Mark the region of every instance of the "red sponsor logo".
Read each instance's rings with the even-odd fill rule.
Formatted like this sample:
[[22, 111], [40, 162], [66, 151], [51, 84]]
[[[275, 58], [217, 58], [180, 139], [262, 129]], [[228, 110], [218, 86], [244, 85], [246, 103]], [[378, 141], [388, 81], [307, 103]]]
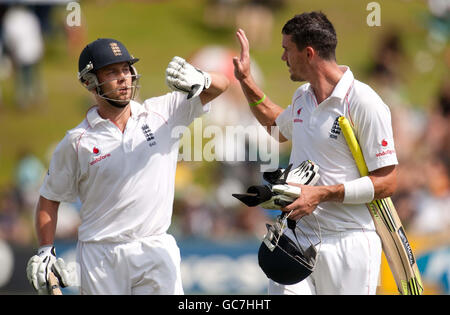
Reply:
[[385, 150], [387, 151], [383, 151], [379, 153], [376, 153], [376, 157], [380, 157], [386, 155], [390, 155], [395, 153], [395, 150]]
[[[292, 121], [294, 121], [294, 123], [298, 122], [302, 123], [303, 121], [302, 119], [296, 118]], [[301, 112], [303, 107], [300, 107], [297, 111], [297, 116], [300, 116]]]
[[111, 155], [110, 153], [103, 155], [97, 158], [90, 162], [90, 166], [91, 165], [97, 164], [96, 163], [101, 161], [108, 157], [112, 156]]
[[388, 143], [384, 138], [381, 143], [383, 147], [385, 147], [389, 144]]

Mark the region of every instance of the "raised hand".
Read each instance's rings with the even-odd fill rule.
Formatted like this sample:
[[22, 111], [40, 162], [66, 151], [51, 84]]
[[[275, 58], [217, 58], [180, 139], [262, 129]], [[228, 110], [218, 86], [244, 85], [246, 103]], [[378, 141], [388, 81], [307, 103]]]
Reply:
[[234, 74], [237, 80], [241, 81], [245, 79], [250, 76], [250, 61], [249, 46], [249, 42], [243, 30], [239, 29], [236, 33], [238, 39], [241, 47], [240, 57], [233, 57], [234, 70]]

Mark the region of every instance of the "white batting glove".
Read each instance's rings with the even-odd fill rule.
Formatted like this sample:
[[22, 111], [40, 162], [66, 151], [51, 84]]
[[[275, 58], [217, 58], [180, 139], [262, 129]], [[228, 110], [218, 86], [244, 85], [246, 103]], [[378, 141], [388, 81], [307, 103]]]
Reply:
[[203, 90], [209, 88], [211, 84], [211, 76], [206, 72], [200, 70], [194, 67], [182, 58], [177, 56], [175, 56], [169, 64], [166, 70], [166, 83], [171, 90], [184, 92], [188, 94], [187, 99], [198, 96]]
[[34, 289], [40, 294], [48, 294], [48, 276], [51, 270], [52, 266], [56, 260], [55, 250], [52, 245], [40, 247], [37, 255], [32, 256], [28, 262], [27, 267], [27, 277]]
[[295, 200], [294, 198], [282, 195], [276, 195], [271, 198], [271, 199], [260, 204], [258, 205], [261, 207], [265, 209], [274, 210], [279, 210], [284, 207], [285, 207], [290, 204]]
[[314, 186], [320, 178], [320, 175], [318, 174], [319, 166], [313, 162], [309, 160], [305, 160], [296, 168], [291, 170], [288, 174], [286, 181], [288, 183], [293, 183]]
[[[291, 203], [300, 196], [301, 190], [299, 187], [286, 184], [278, 184], [272, 186], [272, 191], [276, 193], [271, 199], [259, 205], [263, 208], [276, 210], [286, 206]], [[315, 185], [321, 176], [318, 173], [320, 167], [310, 160], [305, 160], [295, 169], [290, 170], [286, 178], [286, 183], [293, 183], [305, 185]], [[281, 168], [279, 174], [283, 174], [285, 170]]]
[[52, 270], [55, 275], [58, 279], [61, 287], [75, 286], [77, 283], [77, 275], [75, 266], [72, 264], [66, 264], [62, 258], [58, 258], [55, 262], [52, 267]]
[[53, 272], [60, 282], [61, 287], [65, 287], [70, 285], [74, 285], [74, 282], [76, 275], [75, 271], [67, 268], [64, 262], [61, 258], [57, 259], [54, 247], [51, 245], [43, 246], [39, 248], [37, 255], [32, 256], [28, 262], [26, 271], [28, 280], [33, 287], [40, 295], [49, 294], [48, 285], [49, 273]]

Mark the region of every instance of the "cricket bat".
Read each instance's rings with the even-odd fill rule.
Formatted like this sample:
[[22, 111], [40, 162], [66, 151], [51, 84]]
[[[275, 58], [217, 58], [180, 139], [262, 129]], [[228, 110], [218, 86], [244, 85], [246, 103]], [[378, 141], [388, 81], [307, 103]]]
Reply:
[[60, 287], [59, 282], [57, 278], [52, 271], [49, 274], [49, 281], [48, 286], [49, 294], [52, 295], [62, 295], [62, 293]]
[[[382, 242], [382, 247], [400, 294], [405, 295], [421, 295], [423, 292], [423, 287], [420, 275], [414, 254], [406, 236], [405, 231], [390, 197], [378, 200], [374, 200], [367, 205], [378, 234]], [[352, 154], [361, 176], [367, 176], [369, 173], [360, 146], [348, 121], [343, 115], [339, 119], [339, 125]]]

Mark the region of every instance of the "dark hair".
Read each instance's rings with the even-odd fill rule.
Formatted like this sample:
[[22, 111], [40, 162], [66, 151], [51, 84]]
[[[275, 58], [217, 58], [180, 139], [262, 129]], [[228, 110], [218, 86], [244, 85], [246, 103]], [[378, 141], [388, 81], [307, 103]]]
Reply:
[[292, 41], [296, 43], [298, 49], [302, 51], [305, 47], [310, 46], [314, 48], [322, 59], [331, 60], [336, 60], [335, 51], [337, 44], [337, 39], [335, 30], [332, 24], [323, 12], [312, 11], [314, 12], [304, 13], [295, 16], [285, 24], [282, 30], [283, 34], [292, 36]]

